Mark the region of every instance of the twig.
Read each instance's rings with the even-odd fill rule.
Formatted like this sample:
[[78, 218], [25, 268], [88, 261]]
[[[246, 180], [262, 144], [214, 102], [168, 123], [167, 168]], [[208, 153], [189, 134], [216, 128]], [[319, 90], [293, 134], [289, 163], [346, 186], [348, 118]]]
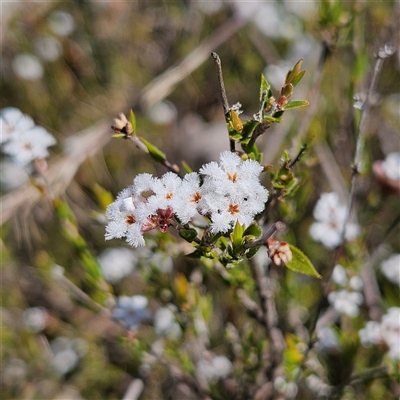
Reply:
[[[226, 123], [230, 123], [230, 109], [229, 104], [226, 93], [223, 77], [220, 57], [219, 57], [217, 53], [213, 52], [212, 51], [211, 56], [214, 58], [216, 65], [219, 84], [220, 93], [223, 106], [225, 119]], [[230, 140], [230, 149], [233, 153], [235, 150], [235, 141], [231, 139]]]
[[54, 268], [53, 275], [54, 279], [62, 285], [66, 289], [71, 292], [76, 299], [91, 309], [104, 315], [109, 317], [111, 314], [109, 309], [102, 306], [94, 300], [84, 292], [70, 280], [64, 276], [64, 268], [60, 266], [56, 265]]
[[134, 379], [129, 386], [127, 390], [122, 399], [123, 400], [137, 400], [141, 394], [144, 388], [144, 384], [143, 380], [139, 379]]
[[[341, 247], [343, 247], [347, 225], [349, 221], [350, 214], [354, 201], [356, 190], [356, 184], [361, 167], [362, 157], [362, 152], [364, 147], [365, 135], [365, 128], [370, 108], [370, 99], [374, 93], [379, 75], [382, 69], [384, 60], [394, 52], [390, 51], [385, 51], [386, 46], [379, 50], [376, 61], [371, 81], [367, 93], [361, 115], [361, 119], [358, 128], [356, 136], [356, 148], [353, 161], [352, 172], [352, 176], [349, 196], [347, 201], [345, 218], [341, 233]], [[337, 252], [341, 251], [340, 247]]]

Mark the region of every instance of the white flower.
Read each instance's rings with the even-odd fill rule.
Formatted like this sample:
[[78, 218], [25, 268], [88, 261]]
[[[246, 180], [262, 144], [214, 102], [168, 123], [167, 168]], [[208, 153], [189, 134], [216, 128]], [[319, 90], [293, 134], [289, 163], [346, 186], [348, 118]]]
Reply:
[[318, 329], [317, 331], [318, 343], [318, 347], [322, 350], [330, 351], [334, 350], [338, 350], [340, 347], [339, 342], [335, 333], [330, 327], [325, 326], [323, 327]]
[[35, 56], [31, 54], [19, 54], [13, 59], [12, 64], [12, 68], [15, 74], [19, 77], [23, 79], [30, 80], [36, 80], [40, 79], [43, 75], [44, 71], [43, 67], [39, 59]]
[[178, 339], [182, 336], [182, 331], [180, 325], [176, 321], [174, 312], [168, 307], [165, 307], [158, 309], [154, 316], [154, 326], [156, 334], [160, 336], [167, 336], [173, 339]]
[[379, 344], [383, 343], [387, 345], [389, 349], [388, 354], [389, 357], [394, 360], [400, 360], [400, 307], [393, 307], [388, 309], [387, 313], [382, 318], [381, 323], [373, 321], [369, 321], [364, 328], [359, 331], [360, 340], [364, 346], [368, 346], [372, 344]]
[[232, 364], [228, 358], [224, 356], [214, 356], [211, 358], [201, 358], [197, 364], [196, 373], [199, 378], [207, 383], [215, 383], [217, 380], [225, 378], [229, 375], [232, 369]]
[[8, 159], [3, 159], [5, 160], [0, 161], [0, 182], [1, 190], [6, 192], [11, 191], [25, 184], [28, 180], [28, 175], [26, 170], [21, 166], [15, 163]]
[[118, 303], [116, 307], [113, 312], [113, 318], [121, 321], [125, 323], [129, 330], [136, 330], [141, 322], [145, 321], [150, 319], [150, 313], [147, 308], [148, 304], [148, 299], [144, 296], [136, 295], [131, 297], [125, 296], [120, 296], [118, 299]]
[[61, 376], [64, 375], [72, 370], [78, 365], [79, 359], [85, 355], [87, 348], [87, 343], [82, 339], [76, 339], [72, 340], [68, 338], [64, 337], [58, 337], [50, 343], [51, 350], [53, 351], [54, 355], [50, 365], [52, 371]]
[[35, 39], [34, 44], [35, 49], [37, 53], [40, 57], [46, 61], [53, 61], [57, 60], [60, 56], [62, 51], [61, 46], [59, 40], [51, 36], [42, 36]]
[[75, 25], [74, 19], [69, 13], [62, 11], [53, 11], [48, 18], [48, 24], [51, 30], [55, 33], [61, 36], [66, 36], [72, 33], [74, 29]]
[[400, 254], [395, 254], [391, 256], [381, 264], [381, 270], [382, 272], [388, 280], [395, 283], [400, 286]]
[[155, 123], [159, 125], [166, 125], [174, 122], [177, 116], [177, 111], [174, 105], [170, 102], [157, 102], [148, 109], [148, 114], [151, 120]]
[[49, 154], [47, 148], [55, 144], [56, 142], [55, 138], [42, 127], [38, 126], [34, 126], [28, 130], [19, 132], [3, 144], [3, 152], [8, 155], [9, 155], [12, 160], [23, 166], [27, 165], [32, 161], [36, 159], [45, 159]]
[[341, 286], [345, 286], [347, 283], [347, 275], [345, 269], [339, 264], [335, 266], [333, 271], [332, 274], [332, 281]]
[[351, 288], [355, 291], [360, 291], [362, 290], [364, 285], [363, 286], [363, 282], [360, 276], [354, 276], [350, 278], [349, 284]]
[[[138, 207], [140, 204], [140, 199], [134, 197], [134, 187], [130, 186], [119, 193], [115, 201], [107, 207], [106, 214], [107, 217], [110, 221], [106, 227], [105, 239], [108, 240], [115, 238], [119, 238], [126, 237], [127, 242], [133, 246], [136, 247], [144, 246], [145, 244], [141, 228], [144, 221], [143, 213], [139, 212]], [[144, 199], [141, 204], [145, 204]]]
[[29, 116], [22, 113], [19, 109], [12, 107], [8, 107], [1, 110], [0, 114], [1, 132], [1, 139], [0, 143], [4, 143], [11, 138], [18, 135], [22, 132], [26, 131], [30, 129], [35, 125], [33, 120]]
[[[341, 204], [337, 193], [331, 192], [333, 193], [323, 193], [315, 206], [313, 214], [316, 220], [310, 227], [310, 234], [313, 239], [322, 243], [327, 249], [332, 249], [341, 244], [341, 233], [346, 215], [346, 206]], [[345, 235], [346, 240], [352, 240], [358, 236], [360, 230], [358, 225], [354, 223], [348, 222]]]
[[198, 173], [189, 173], [191, 174], [186, 174], [181, 184], [179, 192], [179, 196], [176, 196], [174, 203], [174, 210], [182, 223], [185, 224], [192, 220], [192, 218], [198, 214], [197, 210], [198, 210], [200, 200], [202, 199], [202, 192], [200, 186], [200, 179]]
[[236, 221], [247, 226], [253, 221], [255, 215], [264, 210], [265, 203], [268, 199], [268, 192], [259, 182], [259, 175], [263, 171], [263, 167], [256, 161], [250, 159], [243, 161], [237, 154], [227, 151], [220, 154], [220, 166], [215, 162], [211, 162], [203, 166], [200, 170], [200, 174], [204, 175], [204, 182], [202, 188], [202, 198], [199, 202], [199, 207], [203, 214], [210, 214], [211, 222], [211, 233], [226, 232], [233, 227]]
[[360, 293], [356, 292], [350, 292], [346, 290], [341, 290], [339, 291], [335, 291], [331, 292], [328, 296], [328, 300], [330, 304], [332, 304], [336, 311], [337, 311], [341, 314], [345, 314], [350, 317], [354, 317], [358, 316], [359, 312], [359, 305], [361, 305], [363, 301], [363, 297]]
[[151, 196], [147, 199], [149, 204], [150, 208], [154, 210], [161, 209], [165, 210], [169, 207], [174, 210], [174, 205], [178, 198], [180, 194], [180, 189], [182, 182], [181, 178], [173, 172], [167, 172], [159, 179], [154, 179], [152, 187], [152, 191], [154, 192], [155, 196]]
[[381, 328], [381, 334], [384, 341], [385, 341], [389, 348], [388, 356], [395, 360], [400, 360], [400, 307], [391, 307], [386, 314], [382, 317]]
[[400, 180], [400, 152], [393, 152], [389, 154], [388, 154], [385, 159], [382, 163], [382, 167], [383, 171], [388, 178], [395, 181]]
[[365, 328], [361, 329], [359, 332], [360, 339], [362, 344], [367, 347], [371, 345], [372, 344], [378, 344], [382, 341], [381, 328], [381, 324], [375, 321], [368, 321], [366, 324]]
[[45, 328], [48, 314], [45, 308], [39, 307], [33, 307], [25, 310], [23, 314], [23, 323], [26, 328], [32, 332], [37, 333], [41, 331]]
[[98, 257], [99, 263], [103, 273], [105, 279], [112, 283], [116, 283], [124, 277], [130, 275], [134, 269], [138, 260], [135, 252], [127, 248], [121, 247], [116, 248], [112, 248], [104, 250]]

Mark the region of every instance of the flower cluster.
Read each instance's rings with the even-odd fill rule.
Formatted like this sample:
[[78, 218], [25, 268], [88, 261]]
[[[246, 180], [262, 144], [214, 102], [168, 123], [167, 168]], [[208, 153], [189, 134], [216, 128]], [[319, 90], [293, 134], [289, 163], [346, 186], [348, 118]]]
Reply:
[[3, 153], [7, 154], [11, 159], [24, 167], [34, 160], [47, 158], [49, 154], [47, 148], [55, 144], [56, 142], [55, 138], [42, 127], [35, 125], [33, 120], [16, 108], [10, 107], [1, 110], [0, 114], [1, 132], [1, 141], [0, 143]]
[[369, 346], [373, 344], [385, 344], [389, 347], [388, 356], [394, 360], [400, 360], [400, 307], [393, 307], [388, 309], [388, 311], [382, 318], [381, 322], [369, 321], [364, 328], [359, 331], [360, 340], [364, 346]]
[[126, 325], [129, 330], [136, 330], [142, 321], [148, 321], [152, 318], [150, 312], [148, 309], [148, 300], [146, 297], [139, 295], [130, 297], [126, 296], [120, 296], [118, 299], [118, 303], [116, 307], [113, 312], [113, 318], [122, 322]]
[[[310, 227], [310, 235], [314, 240], [322, 243], [327, 249], [333, 249], [341, 244], [341, 234], [346, 216], [346, 206], [340, 203], [339, 197], [337, 193], [332, 192], [330, 193], [323, 193], [315, 206], [313, 214], [316, 221]], [[345, 238], [347, 240], [354, 240], [359, 234], [360, 229], [357, 224], [348, 222], [346, 227]]]
[[382, 262], [381, 266], [381, 270], [387, 279], [396, 284], [400, 286], [400, 254], [398, 253], [390, 256], [389, 258]]
[[162, 232], [166, 232], [169, 226], [173, 225], [176, 217], [181, 224], [186, 224], [199, 214], [210, 219], [210, 233], [225, 233], [234, 227], [236, 222], [247, 226], [252, 223], [255, 215], [263, 211], [265, 203], [268, 198], [268, 191], [259, 183], [259, 175], [263, 170], [263, 166], [251, 159], [243, 161], [237, 154], [226, 151], [220, 154], [220, 163], [211, 162], [201, 167], [199, 174], [194, 172], [188, 174], [182, 179], [176, 174], [169, 172], [158, 178], [146, 173], [138, 175], [133, 181], [133, 185], [120, 192], [115, 201], [107, 209], [106, 215], [110, 221], [106, 228], [106, 239], [126, 237], [127, 242], [134, 247], [145, 246], [143, 233], [159, 227]]
[[352, 318], [359, 315], [359, 307], [363, 302], [363, 295], [359, 292], [363, 289], [363, 284], [361, 278], [355, 275], [348, 279], [346, 271], [341, 265], [336, 265], [333, 271], [332, 278], [333, 282], [341, 289], [329, 293], [328, 298], [329, 302], [338, 313], [347, 315]]

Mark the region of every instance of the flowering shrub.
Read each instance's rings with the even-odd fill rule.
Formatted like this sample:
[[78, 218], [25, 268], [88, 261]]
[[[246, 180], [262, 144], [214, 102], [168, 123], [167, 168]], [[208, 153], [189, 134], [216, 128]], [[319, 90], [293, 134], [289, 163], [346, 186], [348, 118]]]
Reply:
[[[10, 24], [16, 35], [5, 30], [3, 80], [6, 107], [0, 111], [1, 154], [2, 284], [4, 299], [1, 310], [3, 351], [0, 380], [3, 395], [11, 399], [35, 398], [212, 399], [375, 399], [399, 397], [400, 329], [398, 221], [399, 157], [396, 132], [400, 97], [394, 92], [399, 72], [394, 54], [397, 44], [392, 40], [377, 48], [368, 43], [389, 35], [382, 21], [391, 14], [389, 1], [372, 7], [344, 2], [261, 2], [190, 2], [144, 6], [140, 2], [69, 4], [67, 12], [60, 4], [21, 6]], [[220, 45], [224, 60], [212, 52]], [[76, 127], [94, 124], [77, 134]], [[136, 16], [134, 25], [126, 22], [130, 15]], [[374, 35], [379, 25], [386, 34]], [[118, 113], [110, 130], [110, 116]], [[122, 114], [129, 101], [132, 111]], [[229, 103], [238, 94], [241, 102]], [[231, 42], [229, 36], [240, 30]]]

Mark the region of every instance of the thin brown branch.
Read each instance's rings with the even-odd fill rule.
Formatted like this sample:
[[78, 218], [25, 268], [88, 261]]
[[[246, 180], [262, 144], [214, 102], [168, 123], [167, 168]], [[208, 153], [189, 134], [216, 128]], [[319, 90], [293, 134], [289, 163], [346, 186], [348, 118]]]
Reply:
[[[220, 58], [217, 53], [213, 52], [212, 51], [211, 56], [214, 58], [217, 70], [217, 78], [218, 76], [220, 94], [224, 111], [224, 114], [226, 123], [230, 123], [230, 110], [229, 103], [227, 97], [223, 78], [221, 61]], [[235, 141], [231, 139], [230, 140], [230, 151], [234, 152], [235, 150]]]

